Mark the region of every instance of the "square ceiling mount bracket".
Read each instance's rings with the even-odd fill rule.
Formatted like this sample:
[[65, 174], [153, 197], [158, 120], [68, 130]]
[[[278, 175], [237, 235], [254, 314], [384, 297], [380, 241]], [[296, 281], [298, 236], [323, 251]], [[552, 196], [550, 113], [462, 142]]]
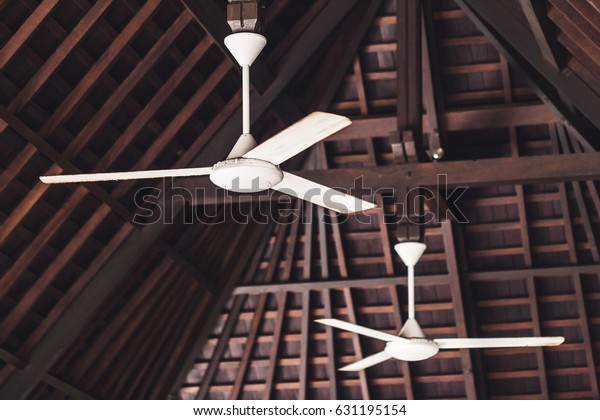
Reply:
[[260, 33], [263, 29], [263, 14], [264, 6], [260, 0], [229, 0], [227, 8], [227, 21], [231, 28], [233, 33], [242, 32], [253, 32]]

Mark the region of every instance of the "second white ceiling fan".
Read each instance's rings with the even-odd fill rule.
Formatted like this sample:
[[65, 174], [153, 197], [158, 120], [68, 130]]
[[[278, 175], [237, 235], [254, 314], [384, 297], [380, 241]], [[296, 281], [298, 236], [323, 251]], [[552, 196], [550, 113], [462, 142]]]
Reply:
[[242, 92], [243, 132], [226, 159], [210, 167], [102, 173], [47, 176], [39, 177], [43, 183], [53, 184], [147, 179], [171, 177], [181, 177], [208, 176], [214, 184], [229, 191], [240, 193], [252, 193], [272, 189], [341, 213], [351, 213], [375, 208], [374, 204], [284, 171], [279, 168], [280, 164], [351, 124], [348, 118], [330, 113], [316, 112], [311, 114], [262, 143], [258, 146], [250, 131], [250, 67], [266, 44], [266, 37], [252, 32], [238, 32], [228, 36], [224, 43], [242, 68]]
[[405, 361], [419, 361], [434, 357], [441, 349], [499, 348], [545, 346], [561, 345], [564, 341], [564, 337], [512, 337], [490, 338], [440, 338], [430, 339], [425, 336], [415, 317], [414, 300], [414, 268], [426, 248], [425, 244], [417, 242], [405, 242], [397, 244], [395, 248], [408, 269], [408, 318], [398, 336], [361, 326], [337, 319], [321, 319], [316, 322], [386, 342], [384, 350], [341, 368], [342, 371], [359, 371], [383, 362], [393, 358]]

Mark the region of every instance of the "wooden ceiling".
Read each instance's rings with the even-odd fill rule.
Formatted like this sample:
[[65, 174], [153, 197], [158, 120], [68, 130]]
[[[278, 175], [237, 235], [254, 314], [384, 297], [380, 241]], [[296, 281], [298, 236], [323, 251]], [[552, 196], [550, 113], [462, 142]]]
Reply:
[[[216, 190], [203, 180], [147, 181], [47, 187], [37, 177], [47, 174], [206, 166], [226, 156], [241, 129], [239, 72], [221, 43], [229, 31], [225, 19], [225, 1], [209, 0], [8, 0], [0, 3], [0, 275], [0, 398], [599, 398], [600, 346], [600, 159], [597, 153], [600, 122], [600, 5], [593, 0], [503, 1], [446, 0], [415, 2], [338, 0], [266, 0], [266, 32], [269, 44], [252, 70], [253, 134], [262, 140], [317, 108], [351, 116], [355, 123], [286, 166], [334, 186], [351, 188], [354, 177], [364, 175], [366, 187], [388, 187], [388, 191], [364, 192], [380, 209], [348, 219], [294, 200], [272, 206], [273, 196], [252, 202], [247, 197], [199, 196], [188, 193], [199, 187]], [[564, 335], [565, 345], [543, 349], [447, 351], [418, 364], [390, 361], [360, 373], [338, 372], [336, 368], [379, 350], [382, 344], [319, 326], [312, 320], [330, 315], [396, 334], [406, 314], [405, 270], [391, 248], [405, 230], [395, 227], [395, 204], [412, 186], [435, 185], [436, 173], [448, 174], [447, 200], [429, 196], [426, 209], [443, 214], [447, 203], [456, 217], [442, 223], [439, 216], [425, 225], [424, 236], [428, 249], [417, 269], [416, 312], [425, 332], [432, 337], [480, 337], [522, 335]], [[139, 191], [152, 191], [163, 213], [157, 222], [140, 212]], [[432, 152], [442, 146], [446, 155], [441, 162], [431, 163]], [[453, 205], [452, 188], [470, 186]], [[460, 223], [459, 210], [470, 223]]]

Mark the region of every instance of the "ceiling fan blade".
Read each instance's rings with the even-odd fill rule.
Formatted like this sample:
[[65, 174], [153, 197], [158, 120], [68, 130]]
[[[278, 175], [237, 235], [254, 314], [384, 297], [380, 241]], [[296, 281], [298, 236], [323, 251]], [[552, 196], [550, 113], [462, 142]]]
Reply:
[[376, 208], [374, 204], [336, 190], [301, 177], [285, 172], [283, 180], [272, 188], [278, 191], [313, 203], [326, 208], [342, 213], [352, 213]]
[[387, 342], [394, 341], [406, 341], [404, 338], [386, 333], [376, 330], [354, 324], [348, 322], [329, 318], [324, 319], [319, 319], [314, 321], [322, 324], [366, 336]]
[[210, 174], [212, 168], [208, 167], [206, 168], [189, 168], [162, 170], [131, 171], [129, 172], [117, 172], [67, 175], [41, 176], [40, 179], [43, 183], [50, 184], [77, 183], [82, 182], [93, 182], [142, 179], [150, 179], [172, 177], [180, 177], [201, 176]]
[[442, 349], [482, 348], [526, 347], [549, 346], [561, 345], [564, 341], [564, 337], [556, 336], [549, 337], [518, 337], [496, 338], [442, 338], [432, 340]]
[[390, 359], [393, 358], [384, 351], [382, 351], [357, 361], [349, 365], [343, 367], [338, 370], [342, 371], [360, 371]]
[[289, 159], [322, 140], [337, 132], [351, 124], [351, 120], [345, 117], [333, 114], [321, 112], [314, 112], [259, 145], [250, 151], [243, 155], [243, 157], [265, 160], [277, 165]]

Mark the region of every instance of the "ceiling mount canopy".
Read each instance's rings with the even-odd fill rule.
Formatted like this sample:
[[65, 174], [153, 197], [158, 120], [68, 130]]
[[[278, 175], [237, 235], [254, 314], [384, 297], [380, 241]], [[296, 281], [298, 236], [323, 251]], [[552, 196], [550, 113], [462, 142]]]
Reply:
[[232, 30], [233, 33], [244, 32], [262, 32], [264, 27], [263, 22], [263, 14], [264, 6], [260, 0], [229, 0], [229, 3], [227, 7], [227, 21]]

